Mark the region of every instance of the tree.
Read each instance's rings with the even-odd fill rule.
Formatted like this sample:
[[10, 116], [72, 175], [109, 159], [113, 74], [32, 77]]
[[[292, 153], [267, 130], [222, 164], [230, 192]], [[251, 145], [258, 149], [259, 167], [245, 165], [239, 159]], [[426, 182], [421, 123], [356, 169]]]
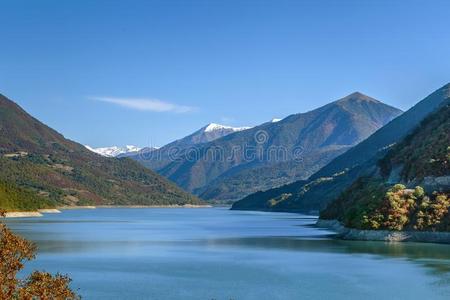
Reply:
[[[28, 261], [35, 258], [36, 246], [29, 241], [15, 234], [4, 224], [0, 223], [0, 299], [30, 299], [48, 300], [77, 299], [81, 298], [69, 287], [71, 280], [69, 277], [59, 274], [54, 276], [45, 272], [34, 271], [26, 280], [21, 280], [17, 278], [17, 274], [24, 266], [24, 261]], [[0, 217], [4, 217], [6, 213], [0, 210]]]
[[410, 216], [415, 207], [415, 199], [414, 193], [418, 194], [422, 193], [421, 192], [420, 188], [416, 188], [413, 192], [406, 190], [405, 186], [401, 184], [397, 184], [387, 191], [385, 198], [385, 204], [383, 208], [385, 209], [384, 215], [385, 215], [387, 219], [384, 223], [384, 227], [391, 230], [403, 230], [404, 226], [410, 221]]
[[433, 193], [431, 199], [428, 197], [424, 197], [419, 207], [417, 214], [417, 219], [416, 224], [414, 227], [415, 229], [420, 230], [428, 229], [435, 230], [437, 226], [441, 223], [446, 215], [448, 215], [450, 206], [450, 197], [445, 194]]

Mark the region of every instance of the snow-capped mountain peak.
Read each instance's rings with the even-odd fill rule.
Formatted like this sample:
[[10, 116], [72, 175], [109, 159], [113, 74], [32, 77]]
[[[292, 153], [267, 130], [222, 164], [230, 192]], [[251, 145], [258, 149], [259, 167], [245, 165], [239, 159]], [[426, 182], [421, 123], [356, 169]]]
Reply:
[[132, 145], [126, 145], [125, 147], [127, 152], [137, 152], [141, 150], [142, 148]]
[[132, 145], [127, 145], [123, 147], [113, 146], [109, 147], [105, 147], [93, 148], [87, 145], [85, 145], [86, 148], [91, 151], [106, 157], [116, 157], [120, 155], [130, 154], [139, 152], [142, 148]]
[[282, 120], [283, 119], [277, 118], [273, 118], [271, 121], [271, 123], [276, 123]]
[[239, 131], [245, 130], [250, 128], [252, 127], [234, 127], [218, 124], [214, 123], [210, 123], [204, 128], [204, 132], [211, 132], [221, 130], [227, 130], [236, 132]]
[[[182, 139], [169, 144], [164, 147], [178, 145], [176, 146], [185, 145], [193, 145], [212, 141], [219, 138], [235, 132], [242, 131], [252, 127], [233, 127], [219, 124], [215, 123], [210, 123], [199, 130], [188, 136]], [[116, 146], [95, 148], [85, 145], [86, 148], [91, 151], [106, 157], [126, 157], [130, 156], [137, 155], [139, 151], [146, 151], [144, 152], [153, 151], [159, 149], [158, 147], [149, 147], [143, 148], [132, 145], [127, 145], [123, 147]]]

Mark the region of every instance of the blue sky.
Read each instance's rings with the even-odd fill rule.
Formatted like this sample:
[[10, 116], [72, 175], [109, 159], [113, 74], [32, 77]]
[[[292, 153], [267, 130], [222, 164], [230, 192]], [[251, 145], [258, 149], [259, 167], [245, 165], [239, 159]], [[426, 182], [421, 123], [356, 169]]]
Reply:
[[41, 1], [0, 0], [0, 92], [16, 101], [35, 117], [69, 137], [81, 143], [96, 146], [135, 144], [140, 146], [161, 145], [190, 133], [211, 121], [236, 126], [256, 125], [274, 118], [310, 110], [355, 91], [359, 91], [405, 110], [431, 92], [450, 81], [450, 1], [169, 1]]

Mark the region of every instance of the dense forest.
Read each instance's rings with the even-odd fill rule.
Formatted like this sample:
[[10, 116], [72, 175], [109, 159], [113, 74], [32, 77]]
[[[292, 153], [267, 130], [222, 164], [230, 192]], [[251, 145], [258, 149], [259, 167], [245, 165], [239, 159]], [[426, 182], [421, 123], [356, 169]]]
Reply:
[[22, 188], [17, 187], [16, 185], [9, 182], [3, 181], [0, 180], [0, 207], [6, 210], [24, 210], [22, 211], [34, 210], [42, 208], [47, 208], [55, 206], [55, 202], [45, 197], [41, 197], [34, 193]]

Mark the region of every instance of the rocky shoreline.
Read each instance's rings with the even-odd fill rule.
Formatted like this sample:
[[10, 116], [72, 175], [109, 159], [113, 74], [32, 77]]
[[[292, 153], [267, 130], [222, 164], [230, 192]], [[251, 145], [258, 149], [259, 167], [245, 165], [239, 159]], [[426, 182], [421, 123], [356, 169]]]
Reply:
[[337, 237], [346, 240], [373, 241], [398, 242], [414, 242], [435, 243], [450, 244], [450, 232], [401, 231], [377, 230], [363, 230], [344, 227], [338, 220], [326, 220], [318, 219], [316, 226], [322, 228], [326, 228], [334, 231], [337, 233]]

